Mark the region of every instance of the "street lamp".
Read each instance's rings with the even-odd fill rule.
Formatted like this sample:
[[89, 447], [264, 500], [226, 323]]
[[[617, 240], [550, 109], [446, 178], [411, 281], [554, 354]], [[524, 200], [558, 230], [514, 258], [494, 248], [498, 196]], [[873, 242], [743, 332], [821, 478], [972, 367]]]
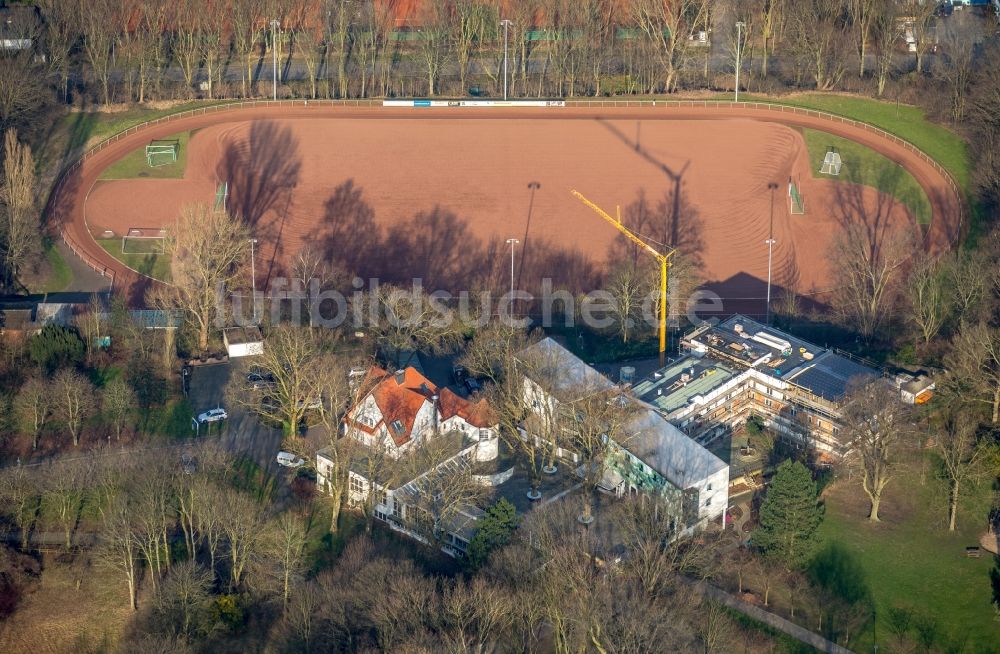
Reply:
[[252, 286], [253, 321], [256, 325], [257, 319], [257, 302], [255, 280], [255, 251], [254, 247], [257, 242], [257, 238], [250, 238], [251, 255]]
[[510, 292], [511, 296], [511, 306], [513, 306], [514, 280], [514, 246], [521, 242], [517, 239], [513, 238], [509, 238], [505, 242], [511, 246]]
[[504, 29], [504, 100], [508, 100], [508, 27], [513, 23], [508, 19], [503, 19], [501, 23]]
[[745, 23], [741, 21], [736, 22], [737, 32], [737, 43], [735, 81], [735, 97], [734, 101], [738, 103], [739, 87], [739, 83], [741, 64], [742, 38], [741, 35], [742, 31], [745, 27]]
[[273, 71], [273, 100], [277, 100], [277, 31], [280, 25], [279, 20], [275, 19], [270, 22], [272, 30]]
[[765, 242], [768, 246], [768, 269], [767, 282], [766, 305], [766, 324], [770, 324], [770, 308], [771, 292], [772, 270], [772, 258], [773, 246], [776, 242], [773, 236], [774, 193], [775, 189], [779, 188], [776, 182], [769, 182], [768, 186], [771, 195], [770, 216], [769, 237]]

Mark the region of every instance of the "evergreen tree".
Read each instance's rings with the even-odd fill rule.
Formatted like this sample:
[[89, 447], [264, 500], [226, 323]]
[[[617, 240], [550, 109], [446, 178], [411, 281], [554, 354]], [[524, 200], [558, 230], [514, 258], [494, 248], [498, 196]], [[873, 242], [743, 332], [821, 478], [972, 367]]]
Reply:
[[759, 524], [752, 536], [752, 544], [768, 557], [779, 561], [789, 569], [800, 567], [806, 562], [813, 548], [815, 533], [822, 520], [823, 510], [817, 502], [817, 488], [808, 469], [799, 462], [786, 460], [777, 469], [759, 513]]
[[29, 343], [29, 352], [31, 359], [49, 374], [62, 367], [79, 363], [83, 360], [85, 347], [83, 341], [75, 330], [52, 323], [48, 323]]
[[510, 540], [513, 533], [518, 527], [520, 521], [515, 506], [503, 497], [488, 508], [483, 518], [478, 521], [478, 528], [466, 551], [466, 565], [473, 570], [477, 569], [485, 563], [491, 553], [507, 544]]

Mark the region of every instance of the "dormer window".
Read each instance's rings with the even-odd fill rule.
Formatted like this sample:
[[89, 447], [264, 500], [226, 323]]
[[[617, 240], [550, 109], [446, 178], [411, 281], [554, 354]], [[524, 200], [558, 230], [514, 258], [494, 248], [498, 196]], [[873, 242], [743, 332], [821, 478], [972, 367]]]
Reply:
[[392, 429], [398, 434], [404, 434], [404, 428], [403, 423], [399, 420], [394, 420], [391, 424]]

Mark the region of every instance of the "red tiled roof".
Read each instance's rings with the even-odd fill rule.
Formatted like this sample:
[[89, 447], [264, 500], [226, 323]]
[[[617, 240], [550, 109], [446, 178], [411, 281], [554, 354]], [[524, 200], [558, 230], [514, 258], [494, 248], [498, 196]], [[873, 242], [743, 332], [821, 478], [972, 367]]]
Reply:
[[[372, 367], [366, 378], [366, 385], [374, 384], [367, 396], [372, 396], [383, 417], [383, 421], [397, 446], [401, 446], [410, 440], [416, 417], [424, 403], [437, 393], [437, 387], [412, 367], [404, 369], [402, 383], [398, 382], [394, 373], [389, 373], [378, 367]], [[403, 425], [402, 433], [398, 433], [390, 426], [397, 420]], [[366, 431], [374, 431], [355, 420], [354, 424]]]
[[439, 407], [444, 421], [456, 415], [464, 419], [468, 423], [476, 427], [483, 428], [495, 425], [497, 421], [494, 413], [485, 399], [480, 399], [475, 402], [471, 402], [455, 394], [449, 388], [444, 388], [439, 395]]

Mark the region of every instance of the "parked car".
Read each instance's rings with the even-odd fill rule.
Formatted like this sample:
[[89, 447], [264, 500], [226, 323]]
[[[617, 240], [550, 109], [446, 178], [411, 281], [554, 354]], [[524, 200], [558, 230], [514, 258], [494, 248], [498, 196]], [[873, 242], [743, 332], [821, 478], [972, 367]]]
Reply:
[[303, 458], [299, 457], [292, 453], [284, 451], [279, 451], [276, 458], [278, 464], [285, 467], [297, 468], [302, 466], [305, 462]]
[[453, 380], [455, 384], [462, 384], [465, 380], [468, 375], [468, 373], [464, 366], [456, 364], [453, 368], [452, 373]]
[[469, 394], [474, 394], [480, 391], [482, 387], [478, 380], [472, 377], [467, 377], [464, 381], [464, 385]]
[[259, 390], [273, 386], [275, 383], [275, 379], [273, 375], [266, 371], [258, 369], [251, 369], [246, 378], [248, 383], [253, 390]]
[[226, 410], [221, 408], [211, 409], [198, 415], [197, 418], [198, 422], [203, 424], [215, 422], [227, 419], [228, 417]]

